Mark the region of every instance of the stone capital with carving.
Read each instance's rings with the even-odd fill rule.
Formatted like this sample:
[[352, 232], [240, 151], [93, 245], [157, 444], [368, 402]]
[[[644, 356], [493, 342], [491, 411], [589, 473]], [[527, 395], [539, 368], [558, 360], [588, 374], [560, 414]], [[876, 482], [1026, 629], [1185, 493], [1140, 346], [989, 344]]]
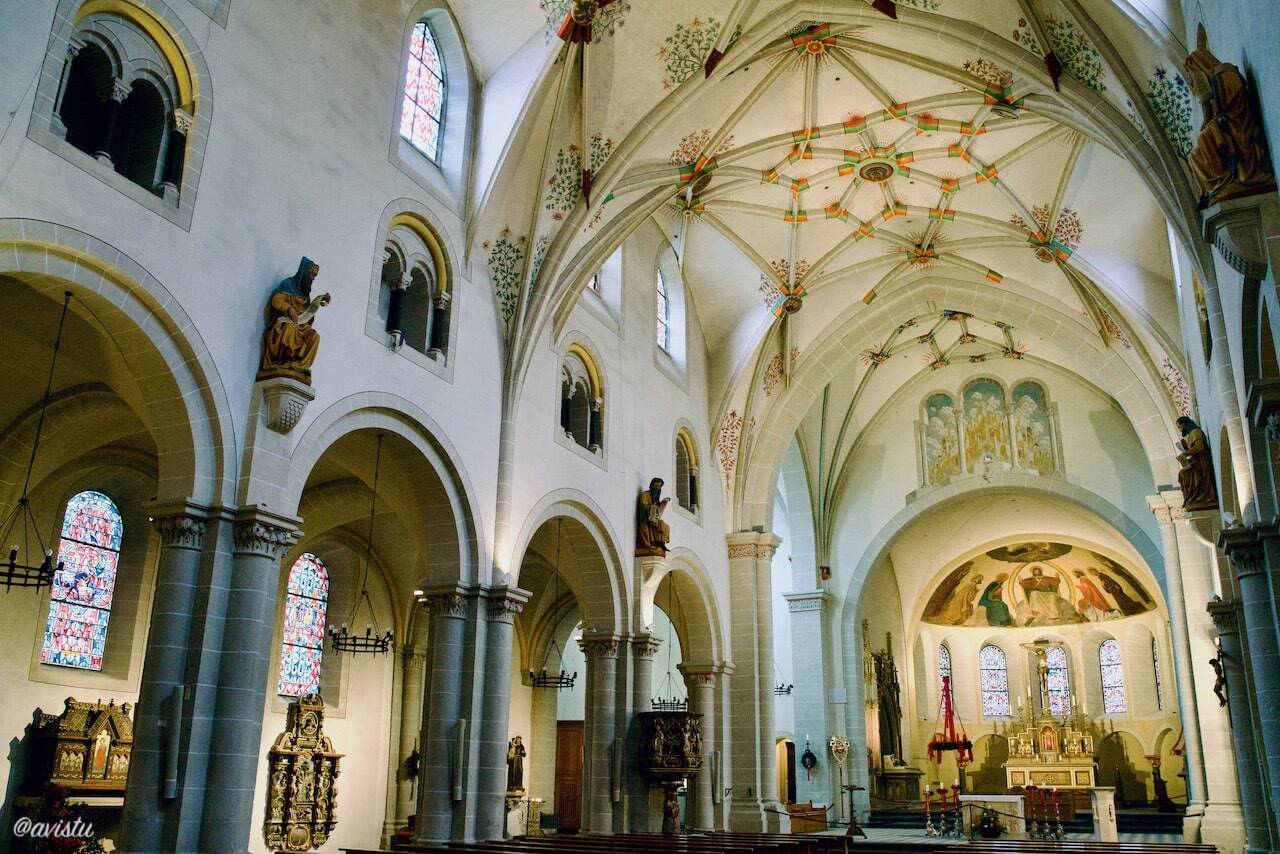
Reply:
[[629, 638], [634, 656], [643, 659], [653, 659], [662, 647], [663, 640], [650, 633], [640, 633]]
[[122, 103], [129, 97], [132, 89], [132, 83], [121, 79], [115, 79], [111, 82], [111, 86], [104, 99]]
[[791, 613], [804, 612], [816, 612], [820, 613], [824, 610], [826, 601], [831, 595], [824, 590], [816, 590], [803, 592], [783, 594], [789, 605]]
[[720, 677], [727, 674], [731, 669], [722, 664], [706, 663], [681, 663], [676, 665], [677, 669], [683, 676], [687, 686], [692, 687], [702, 687], [711, 688], [715, 686]]
[[1230, 600], [1224, 600], [1216, 597], [1207, 604], [1207, 610], [1210, 615], [1219, 634], [1234, 634], [1238, 632], [1238, 618], [1239, 606], [1237, 602]]
[[181, 109], [173, 109], [171, 116], [171, 122], [173, 130], [184, 135], [189, 135], [194, 127], [195, 119], [191, 113]]
[[455, 591], [427, 595], [423, 601], [428, 612], [434, 616], [455, 619], [464, 619], [467, 615], [467, 597], [460, 592]]
[[1265, 549], [1257, 532], [1243, 526], [1234, 526], [1222, 530], [1218, 538], [1218, 546], [1228, 555], [1238, 579], [1265, 572]]
[[488, 588], [483, 594], [487, 602], [487, 609], [488, 619], [492, 622], [501, 622], [513, 625], [516, 616], [522, 612], [530, 597], [530, 592], [515, 588], [504, 586]]
[[160, 538], [162, 548], [175, 548], [202, 551], [207, 526], [206, 519], [195, 516], [181, 513], [173, 515], [152, 516], [151, 521]]
[[291, 545], [295, 542], [299, 532], [293, 521], [262, 511], [250, 510], [236, 517], [234, 528], [235, 553], [280, 559]]
[[1274, 215], [1276, 211], [1275, 193], [1224, 201], [1207, 208], [1204, 218], [1204, 237], [1233, 269], [1250, 279], [1260, 280], [1266, 277], [1268, 266], [1266, 239], [1264, 231], [1264, 215]]
[[602, 633], [584, 633], [578, 642], [585, 656], [590, 660], [596, 658], [616, 658], [618, 653], [620, 640], [618, 635]]
[[782, 539], [771, 533], [755, 531], [745, 531], [726, 535], [727, 555], [730, 560], [741, 559], [756, 559], [771, 560]]

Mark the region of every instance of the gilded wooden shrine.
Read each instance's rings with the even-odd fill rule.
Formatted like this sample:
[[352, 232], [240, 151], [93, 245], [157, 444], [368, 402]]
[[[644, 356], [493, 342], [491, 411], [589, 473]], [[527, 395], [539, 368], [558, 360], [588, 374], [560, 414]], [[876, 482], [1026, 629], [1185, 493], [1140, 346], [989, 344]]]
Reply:
[[269, 764], [266, 818], [263, 830], [267, 846], [274, 852], [306, 852], [324, 845], [337, 824], [336, 807], [339, 762], [343, 755], [334, 751], [332, 741], [323, 731], [324, 706], [320, 695], [309, 694], [294, 701], [289, 707], [286, 730], [277, 737], [269, 752]]
[[84, 702], [68, 697], [59, 716], [36, 709], [31, 727], [32, 757], [28, 778], [30, 788], [35, 791], [50, 783], [65, 787], [71, 795], [122, 793], [126, 787], [133, 741], [132, 707], [128, 703], [117, 705], [113, 702]]

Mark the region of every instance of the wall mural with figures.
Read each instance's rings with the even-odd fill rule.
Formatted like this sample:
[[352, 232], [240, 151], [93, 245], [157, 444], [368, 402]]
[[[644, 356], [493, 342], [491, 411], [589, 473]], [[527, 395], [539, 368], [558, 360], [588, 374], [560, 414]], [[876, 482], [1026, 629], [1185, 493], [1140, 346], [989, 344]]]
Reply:
[[1029, 627], [1102, 622], [1138, 615], [1156, 608], [1156, 602], [1134, 572], [1114, 560], [1086, 548], [1055, 542], [1019, 542], [990, 550], [945, 573], [930, 594], [921, 617], [924, 622], [947, 626]]

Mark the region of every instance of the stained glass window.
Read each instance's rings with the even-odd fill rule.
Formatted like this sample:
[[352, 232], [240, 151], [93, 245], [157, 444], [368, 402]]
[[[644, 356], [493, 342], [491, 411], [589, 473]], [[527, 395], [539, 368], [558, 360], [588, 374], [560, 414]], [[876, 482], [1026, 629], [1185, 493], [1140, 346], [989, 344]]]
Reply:
[[305, 553], [296, 560], [289, 573], [277, 693], [282, 696], [301, 696], [319, 692], [329, 586], [329, 574], [323, 562], [314, 554]]
[[101, 671], [118, 564], [123, 525], [117, 506], [104, 494], [86, 490], [72, 497], [65, 510], [57, 559], [64, 567], [54, 575], [41, 657], [41, 663]]
[[[941, 691], [942, 681], [943, 677], [952, 677], [952, 670], [951, 657], [949, 649], [945, 644], [939, 645], [938, 654], [939, 688]], [[954, 693], [954, 681], [952, 687]]]
[[438, 162], [447, 88], [445, 70], [434, 35], [429, 25], [424, 21], [415, 25], [411, 38], [409, 58], [405, 76], [400, 135], [430, 159]]
[[981, 697], [983, 715], [987, 717], [1009, 716], [1011, 714], [1006, 656], [998, 646], [988, 645], [981, 648], [979, 656]]
[[1064, 647], [1054, 645], [1046, 650], [1049, 709], [1050, 714], [1061, 717], [1071, 713], [1071, 692], [1067, 657]]
[[669, 350], [670, 342], [670, 306], [666, 282], [661, 270], [658, 269], [656, 279], [656, 340], [658, 345], [665, 350]]
[[1154, 679], [1155, 697], [1157, 710], [1163, 710], [1164, 705], [1163, 700], [1163, 691], [1160, 662], [1158, 652], [1157, 642], [1153, 636], [1151, 643], [1151, 655]]
[[1124, 714], [1127, 710], [1124, 680], [1119, 643], [1114, 639], [1108, 639], [1099, 646], [1099, 656], [1104, 712], [1108, 714]]

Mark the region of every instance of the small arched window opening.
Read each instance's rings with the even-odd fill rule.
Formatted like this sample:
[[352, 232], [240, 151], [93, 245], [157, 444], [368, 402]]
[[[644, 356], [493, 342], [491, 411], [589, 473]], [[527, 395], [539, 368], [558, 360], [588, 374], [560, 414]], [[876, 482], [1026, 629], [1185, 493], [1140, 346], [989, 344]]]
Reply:
[[[944, 643], [939, 645], [938, 652], [938, 673], [939, 691], [942, 690], [944, 679], [951, 679], [952, 675], [952, 667], [951, 654], [948, 646]], [[954, 682], [953, 687], [954, 692]]]
[[1068, 660], [1065, 649], [1059, 645], [1046, 649], [1049, 713], [1061, 717], [1070, 713], [1072, 704]]
[[304, 553], [293, 564], [288, 579], [277, 691], [280, 696], [296, 697], [319, 693], [329, 590], [329, 572], [324, 563], [314, 554]]
[[165, 136], [166, 113], [164, 100], [155, 86], [145, 81], [138, 81], [133, 86], [128, 95], [120, 105], [117, 124], [120, 129], [119, 138], [111, 154], [111, 160], [119, 173], [138, 185], [156, 192], [160, 192], [161, 151]]
[[603, 443], [602, 426], [603, 395], [594, 363], [580, 346], [574, 344], [565, 357], [561, 370], [560, 426], [566, 437], [593, 454], [601, 451]]
[[107, 120], [107, 107], [115, 77], [111, 61], [103, 50], [95, 44], [88, 44], [75, 50], [67, 66], [60, 107], [57, 113], [66, 141], [78, 149], [92, 155], [106, 154], [104, 145]]
[[60, 566], [53, 579], [41, 656], [41, 663], [99, 671], [102, 666], [117, 574], [123, 530], [123, 523], [118, 509], [109, 497], [96, 491], [84, 491], [69, 499], [63, 518], [57, 560]]
[[656, 342], [663, 351], [670, 352], [671, 344], [671, 309], [668, 288], [663, 271], [659, 268], [656, 272]]
[[439, 163], [445, 116], [447, 93], [446, 70], [431, 26], [425, 20], [416, 23], [411, 36], [409, 58], [404, 80], [404, 94], [400, 134], [433, 162]]
[[403, 214], [393, 218], [383, 256], [381, 309], [384, 313], [388, 347], [395, 349], [405, 346], [438, 361], [447, 357], [450, 335], [452, 297], [442, 247], [434, 234], [417, 215]]
[[1098, 651], [1101, 677], [1103, 707], [1105, 714], [1124, 714], [1127, 710], [1127, 704], [1121, 654], [1119, 643], [1114, 639], [1108, 639], [1101, 644]]
[[699, 468], [696, 450], [692, 437], [687, 430], [682, 429], [677, 433], [675, 445], [675, 491], [677, 502], [683, 508], [691, 512], [697, 512], [699, 501]]
[[1008, 717], [1011, 713], [1006, 653], [997, 646], [989, 644], [982, 647], [979, 654], [979, 666], [982, 712], [985, 717]]
[[1152, 636], [1151, 643], [1151, 661], [1153, 672], [1155, 700], [1157, 711], [1163, 711], [1164, 707], [1163, 688], [1158, 645], [1156, 639]]

